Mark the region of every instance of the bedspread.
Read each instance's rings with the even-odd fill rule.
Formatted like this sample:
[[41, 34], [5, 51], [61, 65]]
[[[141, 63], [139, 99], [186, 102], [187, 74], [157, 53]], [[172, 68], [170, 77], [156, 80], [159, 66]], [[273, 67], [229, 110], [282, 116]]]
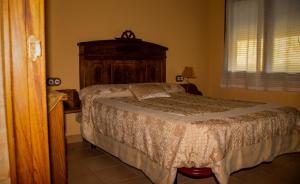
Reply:
[[125, 145], [147, 157], [153, 163], [167, 174], [156, 176], [149, 174], [144, 168], [138, 159], [133, 165], [141, 169], [156, 183], [166, 183], [171, 184], [174, 180], [177, 168], [184, 167], [210, 167], [218, 180], [222, 184], [227, 184], [230, 173], [242, 168], [254, 166], [264, 161], [270, 161], [276, 156], [285, 153], [300, 151], [300, 113], [297, 109], [273, 104], [217, 99], [183, 93], [173, 93], [170, 98], [157, 98], [138, 101], [133, 97], [111, 98], [103, 98], [91, 97], [83, 99], [82, 122], [81, 126], [83, 137], [94, 143], [98, 135], [107, 137], [118, 143]]

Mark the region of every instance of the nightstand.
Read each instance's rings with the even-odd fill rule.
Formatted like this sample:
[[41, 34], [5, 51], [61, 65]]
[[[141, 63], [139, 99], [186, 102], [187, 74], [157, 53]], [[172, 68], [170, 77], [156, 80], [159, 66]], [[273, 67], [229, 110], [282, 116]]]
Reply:
[[181, 85], [185, 90], [187, 93], [198, 95], [203, 95], [201, 91], [199, 91], [196, 85], [192, 83], [188, 83], [186, 84], [181, 84]]
[[74, 113], [81, 112], [81, 104], [78, 96], [78, 92], [74, 89], [65, 89], [61, 90], [56, 90], [67, 95], [67, 100], [63, 101], [64, 109], [64, 113], [66, 114], [70, 113]]
[[66, 146], [65, 139], [65, 132], [64, 115], [63, 102], [68, 99], [65, 94], [54, 91], [48, 91], [47, 96], [48, 104], [47, 102], [48, 108], [48, 115], [49, 145], [50, 149], [49, 150], [50, 155], [51, 175], [51, 179], [53, 184], [67, 184], [67, 170], [66, 165], [65, 144]]

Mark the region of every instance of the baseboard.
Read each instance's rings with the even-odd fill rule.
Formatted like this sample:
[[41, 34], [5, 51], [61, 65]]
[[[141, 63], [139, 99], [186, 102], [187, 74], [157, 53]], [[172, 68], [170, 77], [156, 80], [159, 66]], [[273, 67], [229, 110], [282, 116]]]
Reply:
[[81, 135], [79, 134], [75, 135], [72, 135], [66, 136], [66, 140], [67, 144], [79, 142], [82, 142], [83, 140]]

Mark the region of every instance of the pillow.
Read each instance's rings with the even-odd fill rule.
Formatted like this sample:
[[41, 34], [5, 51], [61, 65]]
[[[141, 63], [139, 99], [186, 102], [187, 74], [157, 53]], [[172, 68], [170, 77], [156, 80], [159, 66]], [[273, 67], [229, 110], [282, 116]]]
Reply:
[[89, 86], [80, 90], [79, 94], [79, 98], [82, 100], [84, 97], [89, 96], [95, 96], [103, 98], [122, 97], [124, 97], [133, 96], [129, 89], [128, 88], [129, 85], [127, 84], [105, 84], [101, 85], [97, 85]]
[[160, 84], [150, 83], [145, 83], [141, 84], [133, 84], [129, 85], [129, 88], [130, 90], [139, 101], [140, 99], [140, 101], [144, 99], [154, 98], [161, 97], [170, 97], [170, 95], [169, 93], [165, 91], [164, 87]]
[[185, 92], [185, 90], [180, 84], [172, 83], [162, 83], [163, 86], [165, 90], [169, 93]]

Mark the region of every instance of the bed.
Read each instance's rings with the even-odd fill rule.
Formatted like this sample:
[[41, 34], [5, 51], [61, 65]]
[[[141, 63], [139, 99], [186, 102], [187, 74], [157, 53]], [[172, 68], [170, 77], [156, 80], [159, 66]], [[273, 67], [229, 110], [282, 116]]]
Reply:
[[[240, 169], [254, 166], [265, 161], [272, 161], [276, 156], [287, 153], [300, 151], [300, 114], [297, 109], [273, 104], [217, 99], [185, 93], [180, 85], [165, 83], [166, 47], [132, 38], [127, 33], [121, 39], [84, 42], [79, 43], [80, 57], [80, 97], [82, 101], [82, 112], [81, 133], [84, 139], [117, 157], [126, 163], [142, 170], [154, 183], [169, 184], [175, 182], [177, 168], [210, 168], [220, 184], [227, 184], [230, 173]], [[143, 95], [152, 97], [143, 99]]]

